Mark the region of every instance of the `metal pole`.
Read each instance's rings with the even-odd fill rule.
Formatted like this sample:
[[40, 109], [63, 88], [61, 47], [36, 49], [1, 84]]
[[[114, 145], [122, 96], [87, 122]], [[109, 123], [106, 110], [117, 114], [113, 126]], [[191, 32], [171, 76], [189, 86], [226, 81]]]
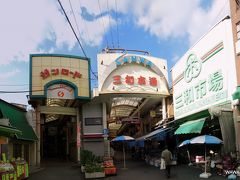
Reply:
[[206, 152], [206, 143], [205, 145], [205, 175], [207, 172], [206, 173], [207, 170], [207, 165]]
[[124, 142], [123, 144], [123, 153], [124, 165], [124, 170], [126, 168], [125, 157], [125, 153]]
[[[77, 134], [76, 132], [77, 135], [77, 139], [76, 137], [77, 140], [80, 139], [80, 115], [79, 108], [77, 108], [77, 120], [76, 127], [77, 125], [76, 130], [77, 128]], [[77, 160], [80, 164], [80, 143], [79, 145], [77, 141]]]
[[40, 155], [41, 151], [41, 122], [40, 118], [41, 118], [40, 106], [38, 105], [36, 109], [36, 133], [38, 137], [38, 139], [36, 149], [36, 162], [37, 166], [40, 166], [41, 158], [41, 153]]

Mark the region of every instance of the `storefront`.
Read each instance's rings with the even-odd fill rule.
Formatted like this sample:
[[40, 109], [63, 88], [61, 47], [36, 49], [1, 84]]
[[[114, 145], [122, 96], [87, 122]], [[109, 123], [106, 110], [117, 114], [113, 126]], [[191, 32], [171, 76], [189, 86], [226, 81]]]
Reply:
[[19, 106], [8, 103], [0, 99], [0, 157], [1, 161], [0, 166], [1, 171], [0, 172], [0, 179], [20, 179], [27, 178], [29, 174], [29, 165], [33, 166], [36, 165], [36, 144], [37, 138], [34, 131], [32, 126], [29, 123], [27, 119], [27, 113], [25, 109]]
[[84, 104], [90, 101], [90, 60], [86, 58], [68, 55], [44, 54], [38, 54], [34, 55], [30, 55], [30, 90], [29, 103], [35, 108], [36, 114], [36, 132], [39, 140], [37, 144], [37, 153], [38, 151], [37, 161], [38, 165], [42, 159], [49, 159], [53, 158], [58, 159], [76, 161], [80, 161], [80, 149], [83, 145], [81, 140], [83, 131], [82, 127], [83, 117], [82, 109]]
[[167, 64], [166, 60], [150, 56], [145, 52], [136, 51], [132, 53], [127, 50], [111, 49], [106, 49], [97, 56], [98, 62], [98, 88], [94, 90], [94, 97], [92, 102], [102, 102], [103, 112], [103, 133], [105, 150], [109, 144], [109, 140], [121, 134], [127, 135], [135, 137], [139, 137], [152, 131], [154, 126], [159, 122], [169, 118], [169, 114], [167, 114], [167, 108], [169, 105], [167, 98], [170, 94], [168, 84], [168, 79]]
[[171, 70], [173, 83], [174, 113], [175, 119], [182, 123], [185, 121], [194, 120], [201, 118], [207, 119], [207, 117], [213, 119], [217, 117], [220, 125], [222, 139], [224, 144], [223, 147], [225, 153], [235, 152], [236, 150], [234, 124], [232, 106], [232, 95], [234, 92], [237, 85], [234, 52], [232, 38], [231, 19], [224, 19], [216, 25], [205, 35], [188, 51], [185, 54], [176, 64]]
[[[79, 155], [80, 149], [91, 150], [94, 154], [102, 156], [106, 154], [109, 148], [109, 135], [115, 138], [117, 132], [130, 134], [136, 137], [151, 132], [151, 128], [160, 120], [165, 120], [168, 118], [167, 111], [168, 102], [166, 99], [169, 95], [167, 67], [167, 61], [147, 55], [143, 55], [123, 53], [114, 53], [104, 52], [98, 55], [98, 88], [93, 90], [94, 97], [91, 100], [90, 93], [90, 65], [89, 59], [75, 56], [53, 55], [30, 55], [30, 92], [29, 101], [36, 110], [36, 130], [39, 140], [37, 147], [38, 154], [37, 161], [40, 164], [40, 159], [57, 158], [67, 158], [73, 161], [79, 160]], [[146, 120], [147, 124], [143, 123]]]
[[36, 146], [37, 137], [33, 129], [29, 124], [26, 117], [26, 110], [22, 108], [15, 105], [10, 104], [2, 100], [0, 100], [0, 109], [2, 116], [0, 129], [0, 133], [2, 137], [1, 139], [3, 143], [1, 146], [1, 153], [5, 153], [8, 160], [10, 160], [13, 158], [17, 159], [18, 158], [22, 158], [27, 161], [30, 165], [36, 165], [36, 150], [35, 146]]

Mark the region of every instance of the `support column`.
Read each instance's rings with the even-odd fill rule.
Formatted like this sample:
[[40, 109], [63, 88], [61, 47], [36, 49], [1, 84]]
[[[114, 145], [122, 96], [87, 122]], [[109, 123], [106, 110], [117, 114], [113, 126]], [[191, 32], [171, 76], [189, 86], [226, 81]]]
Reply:
[[167, 119], [166, 107], [166, 103], [165, 96], [162, 100], [162, 118], [163, 120]]
[[77, 128], [76, 126], [77, 130], [77, 134], [76, 132], [77, 136], [77, 139], [76, 137], [77, 143], [76, 141], [77, 149], [77, 160], [80, 164], [80, 143], [81, 145], [80, 138], [81, 140], [80, 133], [81, 135], [80, 130], [80, 110], [81, 109], [77, 108], [77, 119], [76, 124]]
[[41, 118], [40, 120], [41, 116], [40, 107], [39, 104], [36, 109], [36, 132], [38, 139], [38, 141], [36, 143], [36, 165], [39, 166], [40, 166], [41, 160], [41, 154], [40, 156], [41, 150]]
[[236, 146], [236, 151], [237, 159], [240, 159], [240, 109], [239, 111], [240, 107], [238, 106], [234, 106], [233, 113], [234, 122], [235, 130]]
[[104, 156], [108, 155], [106, 156], [110, 157], [111, 153], [110, 155], [110, 141], [108, 139], [108, 134], [107, 130], [108, 132], [107, 121], [107, 111], [106, 104], [104, 101], [102, 104], [102, 109], [103, 125], [104, 141]]

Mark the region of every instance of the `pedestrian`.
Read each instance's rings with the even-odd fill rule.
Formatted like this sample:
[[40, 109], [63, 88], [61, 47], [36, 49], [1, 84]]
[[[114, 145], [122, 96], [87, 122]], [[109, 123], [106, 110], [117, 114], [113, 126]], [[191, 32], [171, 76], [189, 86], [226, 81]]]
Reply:
[[166, 174], [166, 177], [169, 178], [170, 177], [171, 163], [172, 157], [172, 153], [169, 151], [167, 146], [165, 146], [165, 148], [161, 155], [162, 158], [164, 159], [166, 168], [165, 170]]

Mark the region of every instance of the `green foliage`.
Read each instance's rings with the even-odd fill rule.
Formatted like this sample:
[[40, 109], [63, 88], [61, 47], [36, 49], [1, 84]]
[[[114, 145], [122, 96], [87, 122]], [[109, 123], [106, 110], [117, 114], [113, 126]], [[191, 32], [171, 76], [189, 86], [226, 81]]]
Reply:
[[95, 162], [90, 162], [86, 164], [85, 168], [85, 172], [89, 173], [98, 172], [103, 172], [104, 170], [105, 169], [101, 166], [103, 165]]
[[81, 158], [81, 164], [85, 166], [85, 172], [89, 173], [98, 172], [103, 172], [104, 168], [103, 169], [102, 164], [103, 160], [102, 157], [94, 155], [91, 151], [85, 150], [81, 150], [80, 154]]
[[87, 162], [91, 161], [89, 162], [91, 162], [93, 157], [94, 156], [92, 152], [87, 150], [81, 150], [80, 154], [81, 164], [81, 165], [85, 166]]

